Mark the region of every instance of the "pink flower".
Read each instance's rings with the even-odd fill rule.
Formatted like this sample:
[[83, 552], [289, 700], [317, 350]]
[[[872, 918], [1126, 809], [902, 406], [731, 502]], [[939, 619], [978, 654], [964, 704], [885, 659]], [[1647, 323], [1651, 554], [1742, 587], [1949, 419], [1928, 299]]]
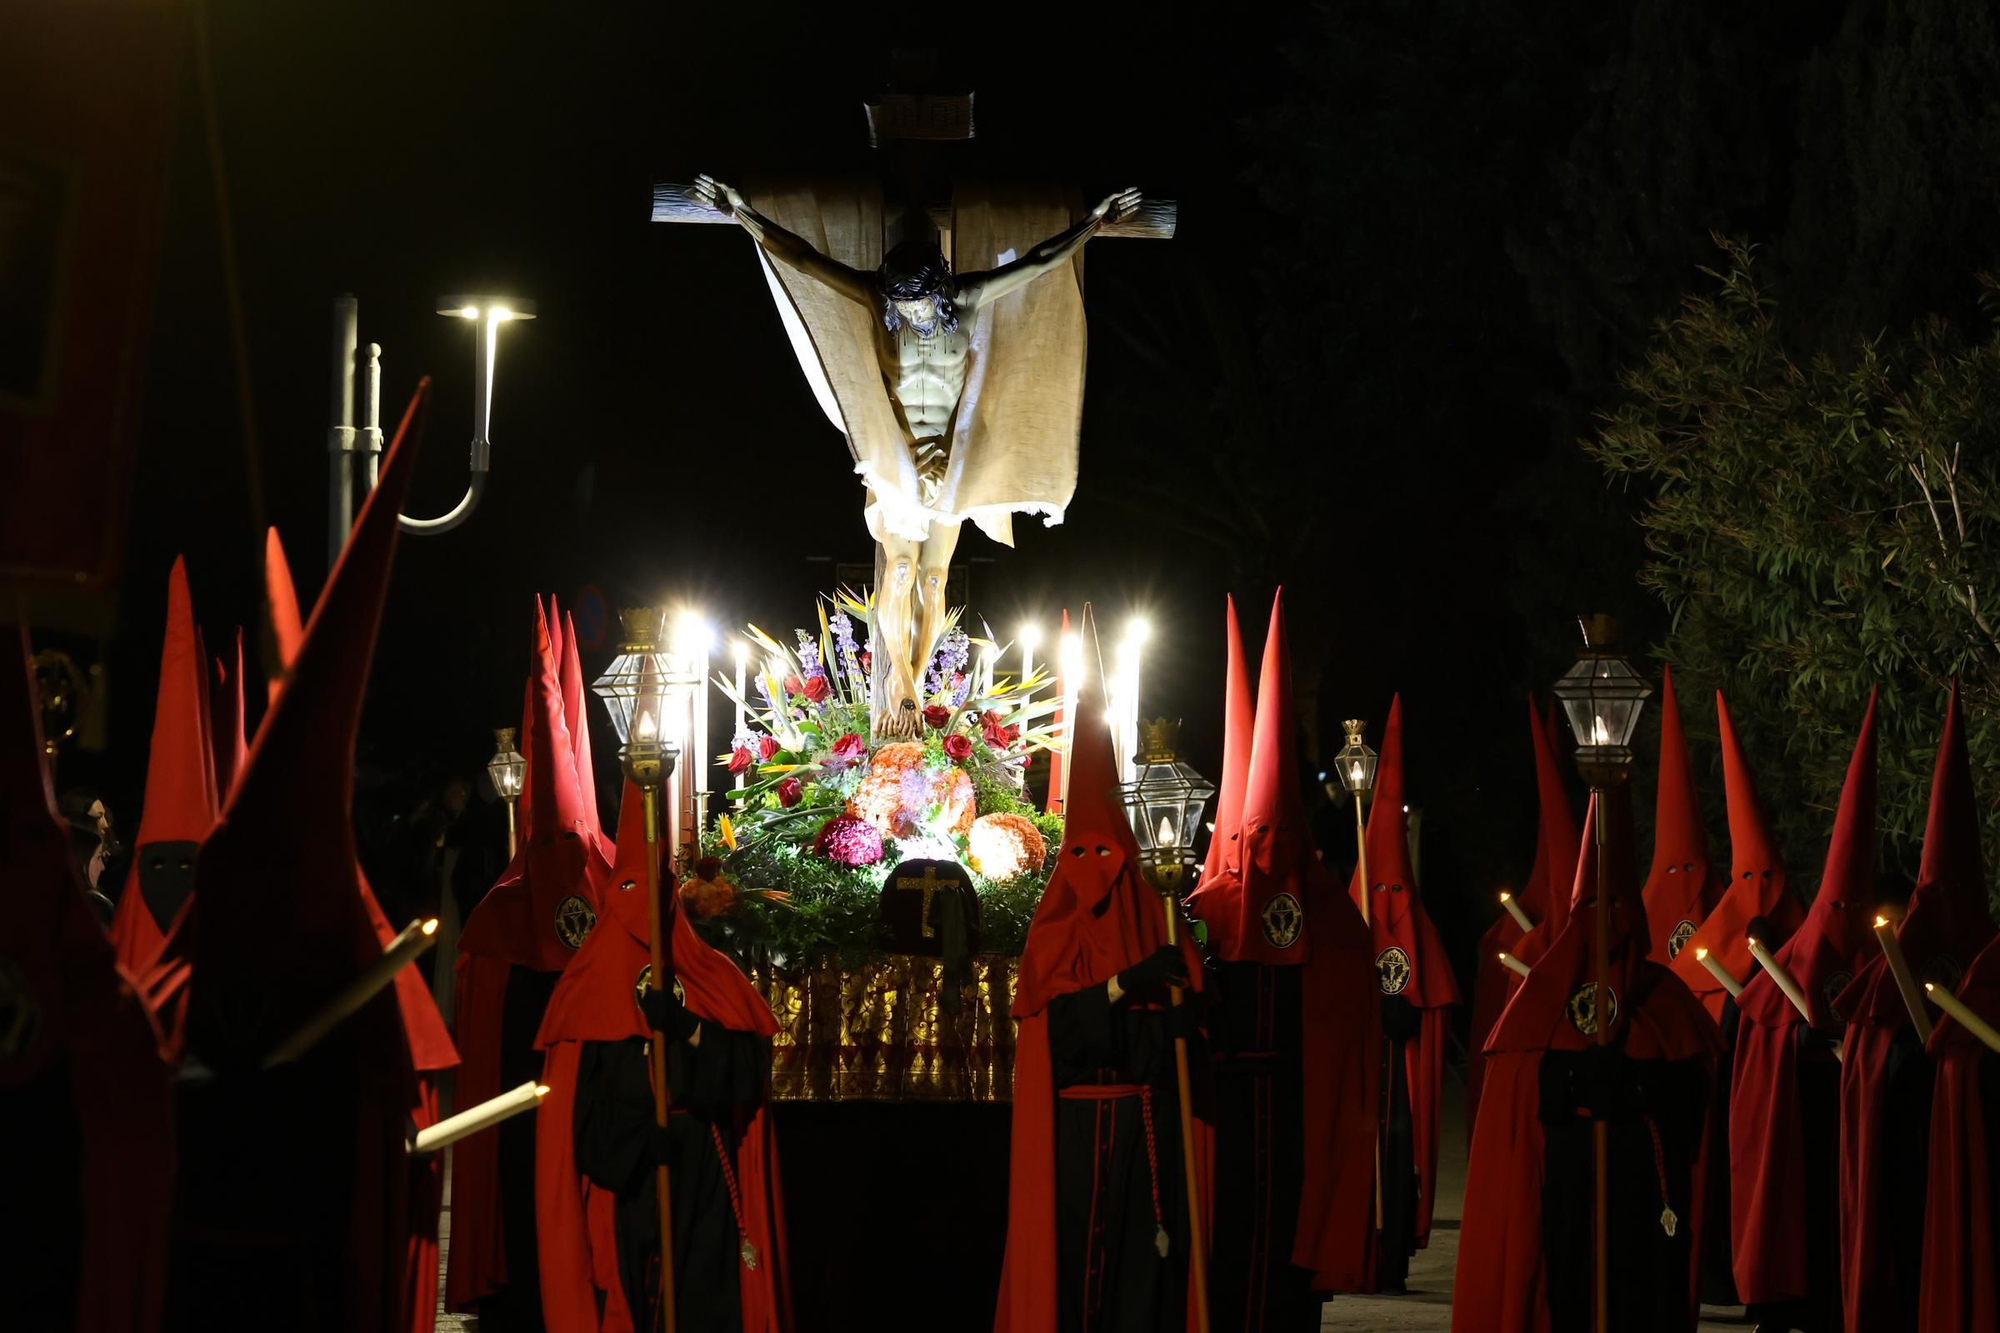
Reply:
[[951, 715], [951, 710], [943, 705], [934, 704], [925, 707], [922, 712], [926, 725], [933, 729], [940, 729], [945, 726]]
[[956, 762], [963, 762], [971, 756], [972, 746], [969, 738], [958, 732], [944, 738], [942, 747], [947, 757]]
[[764, 761], [769, 762], [779, 752], [780, 746], [775, 737], [766, 734], [758, 739], [758, 749], [759, 757]]
[[830, 683], [824, 675], [810, 677], [804, 681], [802, 692], [809, 701], [816, 704], [825, 700], [831, 691]]
[[803, 784], [798, 777], [787, 777], [778, 784], [777, 794], [783, 808], [790, 808], [799, 804], [803, 793]]
[[864, 650], [858, 654], [858, 658], [861, 668], [865, 671], [872, 669], [872, 652]]
[[856, 816], [842, 814], [830, 819], [822, 827], [815, 840], [814, 851], [839, 864], [851, 867], [871, 864], [881, 860], [884, 850], [881, 833], [873, 824]]
[[857, 733], [848, 733], [837, 739], [832, 748], [832, 753], [835, 757], [845, 760], [857, 760], [867, 755], [867, 743]]
[[781, 686], [788, 697], [805, 693], [805, 684], [798, 675], [786, 676]]
[[740, 773], [748, 769], [755, 761], [751, 749], [746, 746], [738, 746], [733, 749], [727, 768], [730, 773]]

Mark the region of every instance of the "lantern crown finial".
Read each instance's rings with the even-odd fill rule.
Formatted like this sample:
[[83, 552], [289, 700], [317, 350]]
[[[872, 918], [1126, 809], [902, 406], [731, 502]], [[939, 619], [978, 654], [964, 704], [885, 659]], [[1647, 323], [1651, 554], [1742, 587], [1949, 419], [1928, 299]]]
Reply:
[[503, 752], [518, 749], [518, 727], [502, 727], [494, 729], [494, 737], [497, 751]]
[[1349, 719], [1342, 722], [1345, 735], [1345, 743], [1349, 746], [1359, 746], [1364, 744], [1365, 730], [1368, 723], [1362, 719]]
[[1603, 613], [1585, 613], [1578, 616], [1578, 624], [1582, 633], [1586, 650], [1597, 653], [1614, 652], [1619, 638], [1619, 623], [1614, 616]]
[[665, 614], [656, 607], [621, 608], [619, 614], [623, 635], [623, 649], [627, 652], [653, 652], [663, 636]]
[[1178, 739], [1183, 720], [1160, 718], [1143, 723], [1139, 745], [1138, 762], [1144, 764], [1159, 764], [1172, 763], [1178, 756]]

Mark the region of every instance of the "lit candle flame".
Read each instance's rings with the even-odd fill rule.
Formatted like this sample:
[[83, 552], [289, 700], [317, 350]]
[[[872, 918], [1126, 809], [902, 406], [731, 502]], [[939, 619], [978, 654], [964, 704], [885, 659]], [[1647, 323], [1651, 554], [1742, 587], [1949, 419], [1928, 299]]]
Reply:
[[1889, 924], [1887, 916], [1877, 914], [1874, 923], [1875, 928], [1879, 929]]
[[536, 1095], [538, 1099], [546, 1096], [550, 1091], [549, 1085], [537, 1085], [536, 1091]]
[[1511, 900], [1511, 894], [1506, 891], [1501, 891], [1498, 895], [1499, 901], [1504, 904]]
[[1709, 952], [1705, 947], [1698, 947], [1695, 951], [1696, 957], [1698, 962], [1706, 959]]
[[657, 723], [651, 711], [641, 711], [638, 716], [635, 732], [636, 737], [642, 741], [650, 741], [657, 735]]
[[1157, 845], [1164, 847], [1172, 846], [1174, 842], [1174, 833], [1169, 818], [1162, 816], [1157, 833]]
[[1362, 764], [1357, 760], [1351, 762], [1350, 771], [1350, 775], [1352, 783], [1359, 784], [1363, 779], [1364, 773]]
[[1595, 716], [1593, 726], [1593, 735], [1592, 744], [1599, 746], [1605, 746], [1611, 743], [1610, 733], [1602, 717]]
[[438, 919], [433, 918], [425, 921], [422, 926], [422, 933], [427, 936], [435, 934], [439, 926]]

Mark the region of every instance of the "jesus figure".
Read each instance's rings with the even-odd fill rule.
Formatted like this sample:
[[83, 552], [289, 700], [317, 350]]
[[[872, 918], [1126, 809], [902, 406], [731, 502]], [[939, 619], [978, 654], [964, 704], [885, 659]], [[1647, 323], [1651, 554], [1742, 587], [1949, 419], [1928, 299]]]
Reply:
[[957, 440], [965, 433], [960, 415], [975, 349], [972, 328], [978, 312], [1066, 264], [1103, 223], [1121, 221], [1140, 205], [1137, 190], [1120, 191], [1097, 205], [1081, 222], [991, 270], [955, 275], [935, 239], [907, 239], [890, 250], [874, 273], [843, 264], [758, 212], [731, 186], [701, 175], [692, 189], [696, 197], [734, 218], [769, 256], [871, 312], [876, 363], [912, 466], [899, 470], [913, 481], [907, 494], [885, 494], [880, 473], [870, 473], [868, 522], [883, 554], [881, 584], [876, 591], [876, 652], [886, 657], [873, 725], [878, 735], [914, 736], [921, 727], [920, 681], [923, 667], [945, 624], [945, 582], [965, 512], [955, 512], [946, 491]]

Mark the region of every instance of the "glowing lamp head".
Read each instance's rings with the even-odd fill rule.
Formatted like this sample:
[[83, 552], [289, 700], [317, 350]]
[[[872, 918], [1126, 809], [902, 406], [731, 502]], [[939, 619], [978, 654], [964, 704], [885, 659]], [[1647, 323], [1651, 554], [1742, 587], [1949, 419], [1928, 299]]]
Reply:
[[1366, 721], [1351, 718], [1343, 723], [1346, 743], [1335, 759], [1335, 766], [1344, 787], [1358, 798], [1372, 789], [1379, 757], [1364, 741]]
[[496, 752], [487, 764], [488, 776], [497, 794], [503, 799], [511, 802], [520, 798], [525, 780], [526, 759], [517, 749], [517, 728], [495, 729]]
[[1617, 626], [1610, 616], [1596, 615], [1580, 617], [1585, 644], [1573, 666], [1556, 682], [1553, 692], [1563, 708], [1578, 744], [1577, 763], [1593, 786], [1616, 785], [1629, 771], [1633, 758], [1631, 746], [1645, 702], [1653, 692], [1624, 655], [1613, 649]]
[[1031, 651], [1040, 646], [1041, 638], [1039, 627], [1032, 623], [1022, 626], [1017, 636], [1021, 646], [1026, 650]]
[[498, 322], [535, 319], [537, 314], [536, 302], [510, 297], [468, 295], [447, 295], [439, 298], [436, 306], [437, 314], [469, 320], [487, 319]]

